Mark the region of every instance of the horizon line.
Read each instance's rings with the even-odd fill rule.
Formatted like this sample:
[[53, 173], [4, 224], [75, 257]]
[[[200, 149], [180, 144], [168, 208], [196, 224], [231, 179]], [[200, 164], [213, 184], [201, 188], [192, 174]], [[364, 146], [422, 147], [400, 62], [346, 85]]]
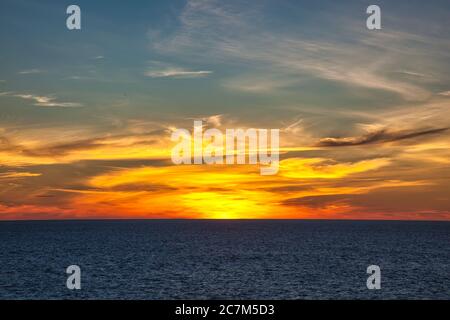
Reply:
[[239, 218], [222, 219], [208, 218], [95, 218], [67, 219], [18, 219], [4, 220], [0, 219], [0, 223], [7, 222], [84, 222], [121, 221], [221, 221], [219, 222], [228, 221], [304, 221], [319, 222], [323, 221], [346, 222], [446, 222], [450, 222], [450, 220], [440, 220], [436, 219], [432, 220], [418, 219], [322, 219], [318, 218], [314, 219], [302, 218], [267, 218], [263, 219]]

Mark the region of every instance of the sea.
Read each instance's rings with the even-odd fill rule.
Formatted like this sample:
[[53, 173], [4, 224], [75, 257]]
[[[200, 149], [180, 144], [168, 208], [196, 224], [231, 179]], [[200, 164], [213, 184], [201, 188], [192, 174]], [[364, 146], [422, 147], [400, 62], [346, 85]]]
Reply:
[[[287, 220], [104, 220], [100, 221], [0, 221], [0, 299], [244, 299], [362, 299], [367, 300], [404, 299], [450, 299], [450, 222]], [[367, 286], [367, 267], [376, 264], [380, 269], [380, 289], [369, 290]], [[80, 267], [80, 290], [67, 289], [67, 268], [72, 265]]]

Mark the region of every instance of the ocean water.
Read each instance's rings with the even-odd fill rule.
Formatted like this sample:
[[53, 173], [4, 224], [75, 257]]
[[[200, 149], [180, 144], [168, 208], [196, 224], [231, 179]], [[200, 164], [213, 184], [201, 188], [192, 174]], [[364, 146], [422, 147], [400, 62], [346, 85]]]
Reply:
[[[0, 222], [0, 299], [308, 299], [450, 299], [450, 223], [442, 222], [307, 221], [270, 220], [264, 221], [146, 220], [124, 221], [76, 221]], [[381, 267], [381, 290], [368, 290], [366, 286], [366, 268], [373, 263]], [[65, 268], [75, 264], [81, 267], [81, 290], [67, 290]]]

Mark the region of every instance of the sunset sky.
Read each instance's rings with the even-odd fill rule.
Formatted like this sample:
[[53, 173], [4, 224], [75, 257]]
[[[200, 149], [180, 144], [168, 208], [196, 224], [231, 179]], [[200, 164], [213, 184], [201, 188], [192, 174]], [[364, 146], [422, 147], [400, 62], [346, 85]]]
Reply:
[[[179, 1], [51, 1], [1, 0], [0, 8], [0, 219], [196, 218], [403, 219], [428, 220], [450, 220], [450, 5], [447, 1], [376, 1], [382, 11], [382, 30], [367, 30], [366, 25], [366, 8], [375, 1], [303, 1], [293, 0], [231, 1], [187, 0]], [[277, 175], [262, 176], [258, 165], [172, 165], [170, 132], [178, 128], [193, 129], [193, 120], [203, 120], [208, 128], [280, 128], [280, 168]], [[66, 28], [66, 9], [72, 3], [81, 7], [82, 30], [70, 31]]]

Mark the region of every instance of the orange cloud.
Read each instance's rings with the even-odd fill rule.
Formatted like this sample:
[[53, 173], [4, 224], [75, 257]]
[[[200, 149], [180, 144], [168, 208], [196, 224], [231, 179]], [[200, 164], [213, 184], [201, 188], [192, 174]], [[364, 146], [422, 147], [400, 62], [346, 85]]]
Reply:
[[[339, 160], [339, 152], [349, 153], [342, 148], [324, 149], [317, 147], [285, 147], [280, 149], [283, 158], [277, 176], [261, 176], [259, 165], [170, 165], [171, 146], [166, 133], [154, 134], [127, 134], [97, 138], [86, 138], [65, 143], [43, 143], [37, 140], [16, 139], [21, 143], [6, 142], [0, 149], [3, 164], [9, 169], [4, 173], [0, 173], [0, 180], [8, 181], [0, 189], [0, 219], [37, 217], [60, 218], [210, 218], [214, 219], [273, 218], [382, 218], [384, 214], [345, 200], [345, 195], [366, 195], [381, 189], [396, 190], [408, 188], [428, 188], [435, 191], [440, 188], [427, 179], [427, 167], [421, 167], [418, 161], [422, 160], [430, 165], [446, 165], [447, 141], [433, 142], [426, 141], [401, 147], [392, 146], [382, 149], [390, 156], [379, 156], [365, 152], [358, 156], [360, 160]], [[35, 173], [32, 169], [21, 172], [24, 168], [38, 165], [46, 169], [63, 164], [78, 170], [77, 163], [83, 160], [103, 160], [111, 162], [100, 169], [91, 171], [71, 181], [61, 172], [60, 176], [63, 183], [58, 183], [52, 189], [51, 182], [56, 179], [56, 172], [50, 178], [44, 173]], [[127, 159], [136, 160], [160, 159], [159, 166], [128, 167], [115, 164]], [[309, 206], [300, 199], [339, 195], [340, 200], [326, 202], [316, 207]], [[399, 161], [407, 161], [409, 174], [398, 174]], [[37, 179], [42, 185], [33, 186]], [[313, 153], [318, 155], [307, 157], [308, 153]], [[429, 153], [438, 149], [439, 153]], [[418, 172], [423, 176], [415, 177]], [[404, 212], [402, 218], [408, 215]]]
[[356, 210], [346, 203], [336, 203], [319, 209], [303, 206], [292, 206], [287, 203], [289, 199], [316, 196], [346, 194], [363, 194], [379, 188], [412, 187], [426, 185], [423, 181], [368, 181], [364, 185], [342, 186], [335, 185], [334, 181], [347, 176], [379, 169], [389, 164], [389, 160], [381, 158], [353, 163], [338, 163], [323, 159], [296, 159], [283, 160], [279, 176], [261, 176], [257, 167], [248, 165], [189, 165], [119, 169], [95, 176], [87, 181], [88, 190], [64, 190], [75, 194], [72, 205], [83, 210], [111, 216], [144, 217], [235, 219], [272, 218], [319, 218], [334, 217], [339, 214]]

